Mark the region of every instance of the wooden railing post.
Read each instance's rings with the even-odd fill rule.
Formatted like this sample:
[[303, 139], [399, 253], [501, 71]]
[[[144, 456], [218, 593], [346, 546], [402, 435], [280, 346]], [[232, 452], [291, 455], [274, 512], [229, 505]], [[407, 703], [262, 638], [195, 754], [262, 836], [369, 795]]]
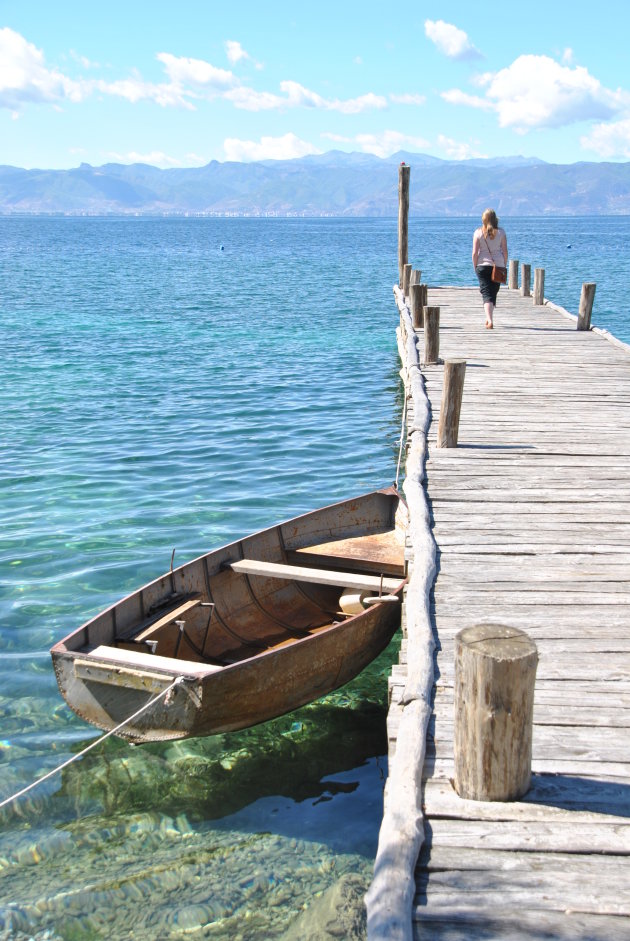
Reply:
[[402, 290], [404, 297], [409, 297], [410, 276], [411, 278], [412, 265], [408, 263], [403, 266], [403, 275]]
[[466, 361], [462, 359], [444, 360], [444, 378], [437, 437], [437, 448], [453, 448], [457, 446], [459, 424], [466, 366]]
[[545, 273], [545, 269], [541, 268], [535, 268], [534, 277], [533, 304], [539, 306], [544, 305], [544, 293]]
[[536, 645], [525, 633], [517, 628], [490, 624], [482, 624], [462, 630], [455, 637], [455, 707], [454, 752], [455, 765], [454, 786], [460, 797], [473, 800], [496, 801], [516, 800], [524, 795], [530, 786], [534, 692], [536, 668], [538, 659]]
[[582, 286], [577, 326], [577, 330], [584, 331], [590, 330], [591, 317], [596, 287], [596, 283], [583, 283]]
[[403, 283], [403, 270], [404, 266], [408, 261], [408, 229], [409, 199], [410, 167], [402, 163], [399, 168], [399, 190], [398, 248], [399, 285], [402, 289]]
[[423, 312], [425, 336], [425, 347], [424, 364], [437, 364], [439, 356], [439, 332], [440, 308], [432, 306], [425, 306]]
[[530, 297], [531, 268], [531, 265], [523, 263], [521, 266], [521, 295], [525, 297]]
[[409, 285], [410, 287], [421, 282], [421, 270], [412, 268]]
[[427, 301], [427, 285], [419, 284], [412, 284], [410, 287], [410, 294], [412, 325], [414, 330], [422, 329], [424, 325], [424, 320], [423, 311]]
[[518, 290], [518, 273], [519, 259], [510, 259], [509, 264], [509, 276], [508, 285], [509, 289]]

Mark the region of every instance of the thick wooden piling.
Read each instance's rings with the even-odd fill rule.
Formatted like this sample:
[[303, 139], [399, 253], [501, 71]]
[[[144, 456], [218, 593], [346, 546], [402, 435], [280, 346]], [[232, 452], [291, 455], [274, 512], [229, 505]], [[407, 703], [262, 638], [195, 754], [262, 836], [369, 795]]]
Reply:
[[596, 283], [583, 283], [582, 286], [577, 325], [577, 330], [582, 331], [590, 330], [592, 309], [595, 295]]
[[533, 304], [537, 306], [540, 306], [544, 304], [544, 293], [545, 273], [545, 269], [541, 268], [535, 268], [534, 277]]
[[455, 788], [460, 797], [473, 800], [494, 801], [519, 800], [529, 789], [531, 777], [532, 733], [535, 677], [538, 658], [536, 645], [524, 632], [516, 628], [490, 624], [482, 624], [459, 631], [455, 639], [455, 717], [454, 736]]
[[437, 436], [437, 447], [442, 448], [452, 448], [457, 446], [460, 414], [466, 367], [466, 361], [462, 359], [451, 359], [444, 362], [444, 379]]
[[424, 364], [437, 364], [439, 357], [439, 336], [440, 308], [433, 306], [424, 306], [423, 313], [425, 336], [425, 345]]
[[427, 302], [427, 285], [419, 284], [414, 284], [410, 286], [410, 294], [412, 323], [414, 330], [422, 329], [424, 325], [424, 317], [423, 312]]
[[511, 259], [509, 262], [509, 267], [508, 288], [514, 290], [518, 290], [518, 273], [519, 259]]
[[420, 284], [421, 280], [421, 269], [412, 269], [410, 280], [410, 287], [415, 284]]
[[524, 263], [521, 266], [521, 295], [524, 297], [529, 297], [531, 293], [530, 291], [531, 275], [531, 265]]
[[403, 277], [404, 267], [408, 262], [408, 229], [409, 201], [410, 167], [403, 163], [399, 168], [399, 190], [398, 248], [399, 286], [403, 288]]

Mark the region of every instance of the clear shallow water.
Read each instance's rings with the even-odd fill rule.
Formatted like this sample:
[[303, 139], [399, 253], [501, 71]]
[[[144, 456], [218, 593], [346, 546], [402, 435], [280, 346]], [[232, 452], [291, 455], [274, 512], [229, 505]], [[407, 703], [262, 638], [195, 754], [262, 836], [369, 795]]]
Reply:
[[[168, 568], [173, 548], [178, 562], [284, 518], [394, 480], [400, 413], [392, 284], [396, 278], [396, 220], [0, 219], [0, 351], [2, 355], [0, 478], [0, 800], [84, 746], [98, 733], [73, 716], [59, 697], [48, 653], [50, 645], [107, 604]], [[191, 932], [201, 937], [264, 939], [306, 935], [305, 919], [329, 920], [348, 937], [362, 937], [360, 924], [338, 926], [335, 898], [360, 913], [360, 895], [369, 881], [379, 825], [384, 777], [386, 678], [396, 642], [350, 686], [275, 722], [229, 736], [135, 748], [111, 740], [0, 817], [0, 937], [77, 938], [178, 937]], [[630, 341], [622, 294], [630, 265], [630, 224], [615, 220], [504, 220], [512, 256], [547, 269], [546, 295], [575, 313], [583, 280], [598, 282], [593, 322]], [[430, 283], [471, 284], [471, 220], [411, 221], [410, 258]], [[591, 258], [594, 244], [610, 246], [607, 255]]]

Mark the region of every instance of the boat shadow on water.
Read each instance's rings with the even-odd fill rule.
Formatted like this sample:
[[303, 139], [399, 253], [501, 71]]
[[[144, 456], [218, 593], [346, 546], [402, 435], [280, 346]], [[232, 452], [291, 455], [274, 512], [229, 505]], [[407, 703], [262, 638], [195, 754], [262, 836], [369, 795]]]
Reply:
[[[135, 746], [114, 738], [63, 771], [60, 789], [5, 815], [2, 837], [6, 855], [0, 875], [0, 937], [25, 939], [53, 929], [58, 938], [128, 938], [130, 929], [150, 937], [180, 937], [183, 931], [209, 931], [216, 938], [299, 938], [316, 927], [322, 937], [364, 938], [363, 897], [369, 881], [380, 821], [385, 773], [387, 677], [400, 643], [398, 634], [382, 654], [345, 687], [287, 715], [236, 733]], [[325, 934], [324, 926], [332, 926], [337, 934]], [[76, 742], [77, 753], [86, 742]]]
[[239, 732], [172, 743], [160, 743], [131, 747], [127, 743], [113, 742], [101, 755], [91, 754], [63, 771], [62, 787], [55, 797], [75, 813], [134, 814], [151, 811], [175, 817], [183, 813], [191, 820], [220, 820], [265, 797], [280, 796], [299, 803], [308, 800], [322, 800], [335, 794], [355, 790], [358, 784], [329, 780], [386, 754], [385, 704], [353, 696], [341, 705], [317, 702], [279, 719]]

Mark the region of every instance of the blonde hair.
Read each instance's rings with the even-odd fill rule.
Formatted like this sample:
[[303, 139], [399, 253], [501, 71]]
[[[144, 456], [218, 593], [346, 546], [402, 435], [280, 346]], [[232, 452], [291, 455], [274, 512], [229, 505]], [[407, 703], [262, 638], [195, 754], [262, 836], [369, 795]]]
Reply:
[[493, 239], [495, 235], [495, 231], [499, 228], [499, 221], [495, 211], [489, 208], [482, 213], [482, 220], [484, 235]]

